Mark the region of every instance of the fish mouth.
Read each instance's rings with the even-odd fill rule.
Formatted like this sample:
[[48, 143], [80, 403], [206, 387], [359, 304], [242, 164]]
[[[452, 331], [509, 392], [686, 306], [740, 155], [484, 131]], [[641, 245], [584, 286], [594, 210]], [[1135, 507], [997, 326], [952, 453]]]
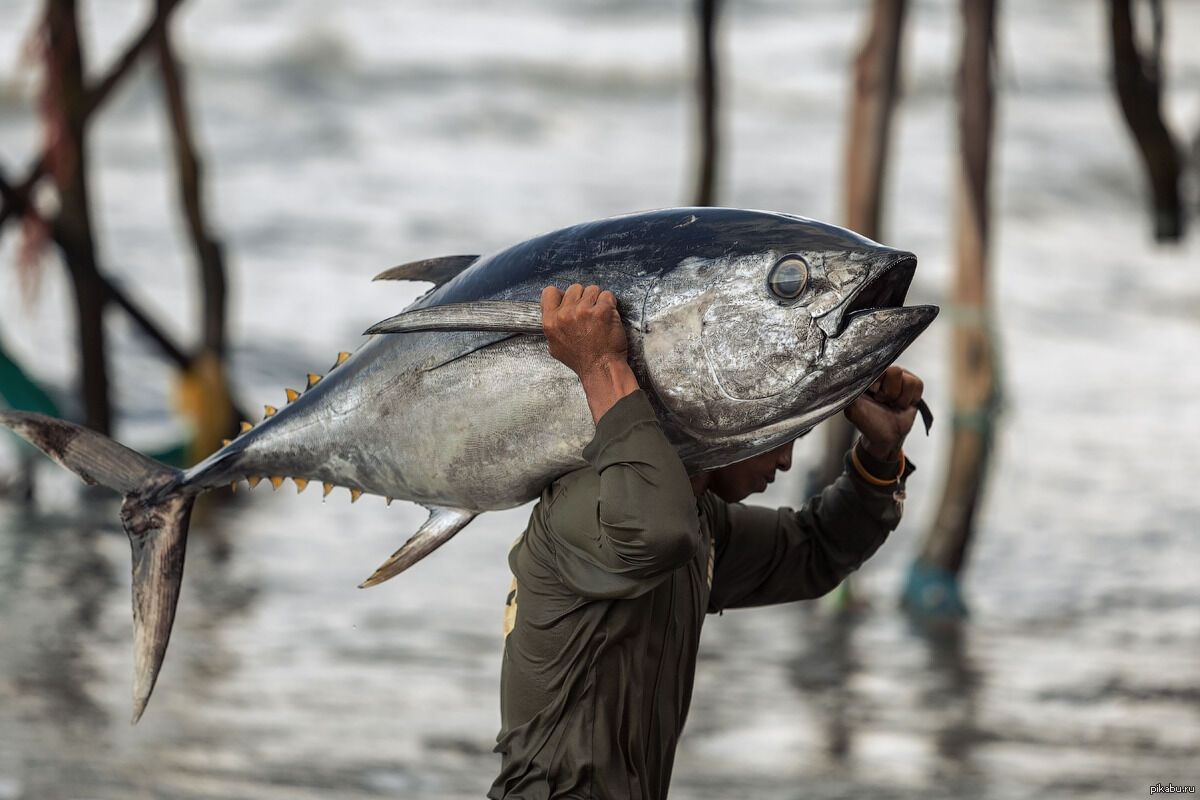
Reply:
[[936, 318], [940, 309], [933, 305], [904, 306], [904, 302], [915, 272], [917, 260], [912, 253], [903, 253], [889, 262], [850, 296], [834, 323], [835, 334], [827, 339], [822, 359], [826, 369], [824, 384], [828, 393], [826, 400], [839, 410], [868, 388]]
[[841, 337], [856, 318], [881, 310], [903, 307], [906, 296], [914, 276], [917, 264], [915, 254], [903, 253], [855, 290], [843, 307], [834, 329], [833, 338]]
[[866, 308], [847, 315], [847, 322], [842, 333], [827, 342], [823, 360], [827, 369], [826, 384], [831, 394], [847, 404], [864, 391], [896, 360], [937, 317], [940, 308], [933, 305], [916, 305]]

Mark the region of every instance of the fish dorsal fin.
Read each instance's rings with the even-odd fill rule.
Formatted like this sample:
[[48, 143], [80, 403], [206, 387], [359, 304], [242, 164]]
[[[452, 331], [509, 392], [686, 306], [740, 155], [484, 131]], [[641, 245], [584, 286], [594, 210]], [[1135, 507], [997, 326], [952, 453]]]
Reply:
[[439, 286], [447, 282], [479, 259], [480, 255], [452, 255], [411, 262], [390, 268], [376, 275], [372, 280], [398, 280], [427, 281]]
[[374, 325], [365, 334], [416, 332], [421, 331], [489, 331], [539, 335], [543, 333], [540, 302], [491, 300], [440, 305], [406, 311]]
[[470, 522], [478, 513], [468, 510], [433, 506], [426, 521], [410, 539], [375, 571], [359, 588], [365, 588], [377, 585], [402, 572], [442, 545]]

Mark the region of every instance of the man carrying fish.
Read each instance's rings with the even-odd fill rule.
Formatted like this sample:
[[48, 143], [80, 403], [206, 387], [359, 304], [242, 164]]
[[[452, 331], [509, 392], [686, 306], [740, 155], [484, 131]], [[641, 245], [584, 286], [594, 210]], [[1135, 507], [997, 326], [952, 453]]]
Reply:
[[613, 293], [573, 283], [565, 292], [548, 286], [541, 296], [542, 322], [551, 355], [575, 372], [584, 389], [596, 432], [581, 454], [589, 465], [562, 476], [546, 488], [508, 559], [515, 578], [507, 606], [501, 688], [500, 772], [489, 793], [489, 798], [662, 798], [667, 796], [675, 751], [690, 702], [700, 632], [705, 615], [726, 609], [787, 602], [823, 596], [872, 555], [900, 521], [905, 480], [913, 469], [900, 449], [914, 422], [923, 388], [920, 378], [893, 365], [844, 413], [862, 434], [846, 458], [844, 475], [797, 511], [743, 505], [738, 501], [763, 489], [792, 464], [792, 440], [735, 464], [689, 475], [630, 366], [626, 335]]

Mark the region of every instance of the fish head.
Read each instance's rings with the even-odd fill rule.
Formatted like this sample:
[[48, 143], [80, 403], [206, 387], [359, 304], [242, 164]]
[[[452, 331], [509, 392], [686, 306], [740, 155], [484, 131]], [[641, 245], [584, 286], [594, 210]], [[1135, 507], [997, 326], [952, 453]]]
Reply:
[[770, 228], [763, 243], [715, 255], [688, 256], [661, 274], [647, 293], [639, 351], [640, 362], [655, 396], [682, 433], [696, 444], [689, 451], [694, 462], [708, 468], [750, 457], [799, 435], [854, 401], [937, 316], [936, 306], [903, 306], [918, 261], [912, 253], [886, 247], [846, 230], [810, 220], [777, 214], [778, 223]]

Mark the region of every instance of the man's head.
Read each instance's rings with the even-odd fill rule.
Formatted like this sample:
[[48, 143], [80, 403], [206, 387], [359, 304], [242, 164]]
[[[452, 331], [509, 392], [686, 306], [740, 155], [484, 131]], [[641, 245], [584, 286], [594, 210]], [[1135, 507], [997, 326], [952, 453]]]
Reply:
[[793, 442], [789, 442], [774, 449], [737, 463], [705, 472], [693, 477], [693, 485], [699, 495], [705, 490], [711, 490], [719, 497], [727, 502], [739, 502], [751, 494], [765, 490], [768, 484], [772, 483], [777, 470], [788, 471], [792, 462]]

